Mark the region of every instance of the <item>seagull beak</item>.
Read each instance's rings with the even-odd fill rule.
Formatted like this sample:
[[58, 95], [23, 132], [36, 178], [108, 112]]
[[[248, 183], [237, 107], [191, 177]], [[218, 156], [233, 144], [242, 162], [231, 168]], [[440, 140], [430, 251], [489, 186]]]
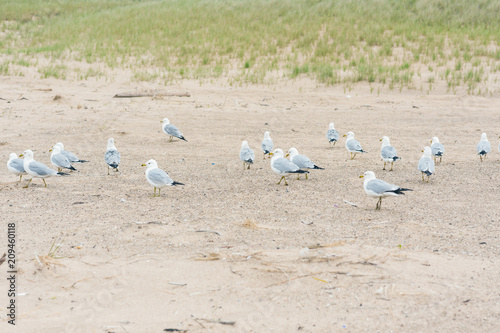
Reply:
[[360, 175], [359, 178], [364, 178], [364, 175]]
[[272, 152], [268, 154], [271, 156], [274, 155]]
[[288, 152], [285, 157], [289, 157], [290, 154]]
[[19, 157], [23, 157], [25, 155], [21, 154], [20, 153]]
[[343, 137], [346, 137], [346, 134], [344, 134]]
[[141, 166], [146, 166], [146, 164], [141, 164]]
[[381, 141], [382, 141], [382, 139], [378, 140]]
[[50, 149], [49, 152], [52, 152], [53, 150], [54, 149]]

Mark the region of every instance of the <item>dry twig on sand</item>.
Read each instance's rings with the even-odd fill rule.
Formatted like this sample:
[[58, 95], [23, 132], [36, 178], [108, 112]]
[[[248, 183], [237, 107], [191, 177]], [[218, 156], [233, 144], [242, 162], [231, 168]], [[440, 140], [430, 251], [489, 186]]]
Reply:
[[190, 93], [189, 92], [161, 91], [147, 91], [141, 92], [137, 91], [133, 91], [131, 92], [127, 92], [119, 93], [113, 96], [113, 98], [126, 98], [147, 97], [152, 97], [154, 98], [166, 96], [185, 97], [190, 97]]

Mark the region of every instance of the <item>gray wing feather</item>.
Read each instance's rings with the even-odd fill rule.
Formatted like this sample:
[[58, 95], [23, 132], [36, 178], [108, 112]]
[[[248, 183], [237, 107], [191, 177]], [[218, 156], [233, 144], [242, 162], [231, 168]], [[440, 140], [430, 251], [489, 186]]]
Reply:
[[382, 158], [387, 159], [392, 159], [397, 156], [397, 153], [395, 148], [391, 146], [386, 146], [381, 149], [381, 154]]
[[491, 146], [489, 142], [487, 141], [480, 141], [477, 146], [476, 149], [479, 154], [481, 151], [485, 151], [486, 153], [490, 153], [491, 149]]
[[170, 185], [174, 182], [173, 181], [164, 170], [158, 169], [153, 169], [148, 173], [148, 177], [150, 181], [156, 184], [160, 185], [164, 184], [166, 185]]
[[307, 157], [303, 155], [297, 155], [293, 158], [292, 162], [300, 168], [307, 168], [311, 169], [314, 168], [315, 164]]
[[292, 172], [300, 170], [299, 169], [299, 167], [287, 159], [283, 158], [279, 158], [273, 163], [273, 167], [279, 171], [284, 173], [288, 172]]
[[352, 151], [361, 151], [362, 149], [361, 145], [360, 144], [357, 140], [353, 139], [349, 140], [346, 143], [347, 148]]
[[444, 154], [445, 150], [443, 144], [439, 143], [434, 143], [431, 145], [432, 155], [436, 156], [438, 153]]
[[109, 165], [116, 165], [118, 166], [120, 162], [120, 153], [116, 150], [107, 150], [105, 154], [105, 162]]
[[69, 162], [72, 162], [79, 161], [79, 158], [75, 155], [72, 152], [63, 150], [63, 151], [59, 152], [67, 158]]
[[251, 162], [251, 164], [254, 160], [254, 153], [252, 149], [246, 148], [248, 149], [242, 149], [240, 152], [240, 159], [245, 162]]
[[40, 176], [56, 175], [57, 173], [58, 172], [50, 168], [44, 164], [36, 161], [33, 161], [29, 163], [29, 169], [33, 172]]
[[261, 146], [264, 153], [268, 153], [272, 151], [273, 147], [273, 141], [270, 139], [266, 139], [262, 141], [262, 145]]
[[21, 159], [13, 159], [9, 164], [10, 167], [13, 168], [19, 172], [25, 172], [24, 165], [24, 161]]
[[422, 172], [426, 172], [427, 171], [433, 174], [435, 169], [434, 161], [430, 158], [426, 157], [419, 159], [418, 168], [418, 170]]
[[385, 192], [397, 190], [399, 187], [395, 185], [393, 185], [378, 179], [374, 179], [374, 180], [369, 181], [366, 186], [366, 189], [374, 192], [378, 194], [384, 193]]
[[51, 161], [58, 166], [66, 168], [70, 168], [71, 167], [71, 163], [68, 161], [67, 157], [62, 154], [58, 153], [60, 154], [53, 155], [51, 158]]
[[339, 135], [338, 131], [335, 129], [330, 129], [332, 130], [328, 130], [327, 134], [327, 138], [330, 142], [334, 141], [338, 141]]
[[179, 139], [183, 137], [183, 135], [176, 126], [175, 126], [171, 124], [168, 124], [163, 127], [163, 128], [165, 132], [169, 135], [179, 138]]

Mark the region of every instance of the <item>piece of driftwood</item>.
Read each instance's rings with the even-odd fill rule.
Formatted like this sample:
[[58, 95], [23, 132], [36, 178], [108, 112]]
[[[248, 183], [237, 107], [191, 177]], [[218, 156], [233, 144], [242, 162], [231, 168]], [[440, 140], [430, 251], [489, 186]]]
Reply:
[[113, 96], [113, 98], [126, 98], [147, 97], [158, 97], [167, 96], [186, 97], [190, 97], [190, 93], [188, 92], [163, 91], [152, 91], [154, 92], [148, 91], [143, 92], [135, 91], [131, 91], [133, 92], [129, 92], [119, 93]]

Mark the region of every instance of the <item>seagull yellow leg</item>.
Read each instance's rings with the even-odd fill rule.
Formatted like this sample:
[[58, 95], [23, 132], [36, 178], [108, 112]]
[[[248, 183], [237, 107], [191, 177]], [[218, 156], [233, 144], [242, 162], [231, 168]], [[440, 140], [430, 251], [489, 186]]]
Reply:
[[245, 170], [245, 162], [243, 162], [243, 170]]
[[30, 183], [31, 183], [31, 182], [33, 178], [31, 178], [26, 185], [27, 186], [22, 187], [24, 188], [28, 188]]
[[110, 174], [109, 171], [110, 167], [108, 165], [108, 176]]
[[439, 163], [443, 162], [442, 161], [442, 156], [440, 156], [440, 160]]
[[[282, 176], [280, 179], [280, 180], [277, 184], [278, 186], [281, 182], [281, 181], [286, 177]], [[285, 179], [285, 181], [286, 181], [286, 180]]]
[[334, 140], [333, 145], [335, 148], [336, 141], [335, 142]]
[[19, 182], [23, 181], [22, 180], [22, 175], [20, 175], [20, 179]]
[[305, 177], [307, 180], [308, 178], [308, 174], [306, 172]]
[[283, 176], [285, 182], [285, 186], [288, 186], [288, 184], [285, 177]]
[[297, 180], [300, 180], [300, 174], [297, 174]]
[[249, 162], [247, 169], [250, 169], [251, 164]]
[[391, 162], [391, 167], [390, 171], [393, 171], [393, 163], [395, 162]]
[[422, 171], [421, 175], [422, 173], [422, 181], [425, 181], [424, 177], [424, 173]]
[[158, 188], [158, 198], [160, 195], [161, 188]]
[[47, 185], [43, 177], [42, 179], [45, 185], [46, 188], [47, 186]]
[[384, 160], [384, 165], [383, 170], [386, 170], [386, 162]]

